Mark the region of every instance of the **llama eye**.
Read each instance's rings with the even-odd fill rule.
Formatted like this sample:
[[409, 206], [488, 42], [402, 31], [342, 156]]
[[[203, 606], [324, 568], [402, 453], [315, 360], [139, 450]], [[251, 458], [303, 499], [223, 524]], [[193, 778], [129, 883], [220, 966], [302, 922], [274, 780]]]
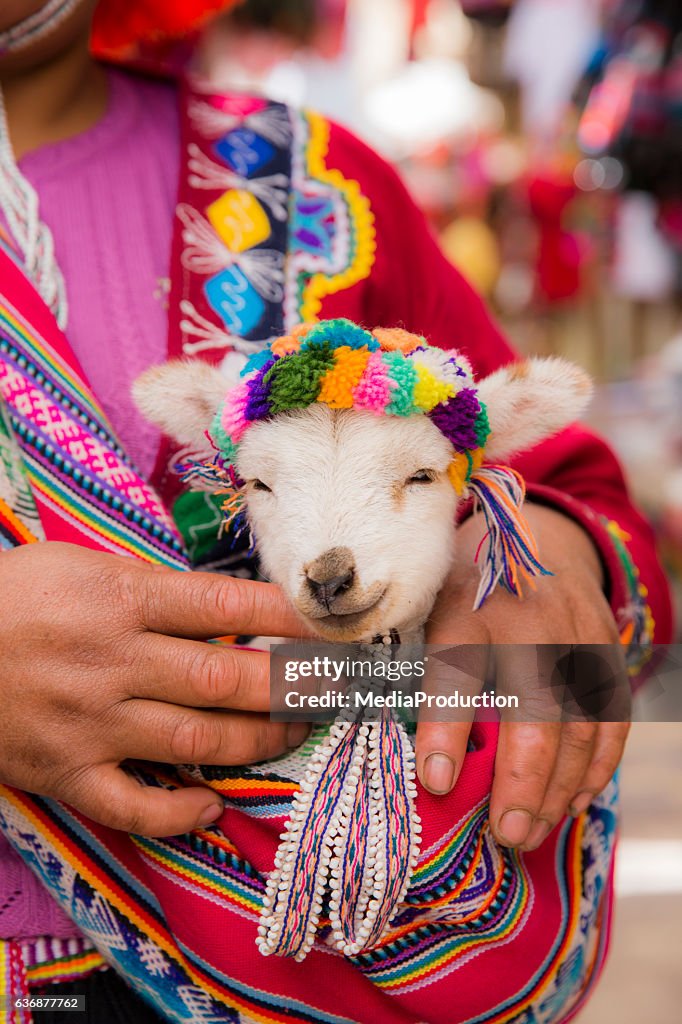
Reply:
[[250, 482], [254, 490], [266, 492], [271, 492], [271, 488], [267, 486], [264, 482], [257, 478], [250, 481]]
[[427, 484], [432, 482], [436, 479], [436, 475], [433, 470], [425, 469], [420, 469], [408, 478], [407, 484]]

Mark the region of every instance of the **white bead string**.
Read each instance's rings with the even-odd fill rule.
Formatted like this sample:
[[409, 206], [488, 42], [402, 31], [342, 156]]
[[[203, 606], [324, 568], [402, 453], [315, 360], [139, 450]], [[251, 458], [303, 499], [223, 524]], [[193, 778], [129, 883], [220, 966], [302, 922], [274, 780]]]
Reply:
[[[12, 149], [3, 94], [0, 87], [0, 209], [4, 215], [8, 228], [19, 251], [26, 273], [47, 305], [53, 312], [61, 329], [65, 328], [68, 316], [67, 298], [63, 276], [55, 257], [53, 236], [49, 228], [40, 218], [38, 194], [19, 169]], [[81, 0], [50, 0], [41, 10], [0, 34], [0, 54], [18, 51], [30, 43], [50, 33], [71, 13]]]

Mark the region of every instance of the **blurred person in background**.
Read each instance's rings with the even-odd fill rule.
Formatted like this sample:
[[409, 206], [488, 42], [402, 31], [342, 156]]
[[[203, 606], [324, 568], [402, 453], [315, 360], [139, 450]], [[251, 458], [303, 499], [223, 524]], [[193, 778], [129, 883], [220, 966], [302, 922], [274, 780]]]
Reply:
[[[318, 115], [245, 94], [215, 93], [193, 66], [184, 76], [192, 33], [225, 2], [163, 4], [158, 0], [7, 0], [0, 11], [0, 74], [3, 108], [0, 136], [0, 566], [4, 715], [0, 767], [0, 963], [13, 1021], [30, 1021], [29, 996], [85, 993], [92, 1021], [213, 1020], [430, 1022], [568, 1020], [589, 994], [607, 947], [617, 794], [612, 778], [627, 734], [627, 724], [503, 725], [424, 725], [416, 738], [420, 812], [428, 839], [418, 895], [401, 930], [368, 953], [346, 959], [317, 945], [304, 963], [260, 956], [254, 943], [262, 891], [297, 782], [281, 761], [254, 774], [251, 764], [273, 760], [303, 741], [306, 731], [268, 721], [268, 658], [199, 642], [221, 635], [297, 635], [297, 621], [276, 587], [239, 578], [254, 572], [247, 555], [220, 542], [217, 504], [182, 489], [177, 450], [142, 419], [131, 402], [130, 385], [142, 370], [171, 356], [239, 362], [300, 322], [333, 317], [417, 332], [436, 345], [463, 350], [481, 376], [515, 358], [476, 295], [442, 255], [398, 177], [370, 148]], [[528, 482], [528, 517], [552, 572], [521, 605], [497, 591], [480, 612], [470, 612], [481, 517], [472, 516], [460, 525], [460, 558], [435, 610], [427, 639], [437, 643], [617, 643], [639, 652], [671, 635], [668, 596], [649, 528], [630, 502], [617, 460], [599, 439], [577, 424], [514, 462]], [[187, 761], [213, 765], [185, 785], [174, 766]], [[222, 574], [176, 572], [188, 566], [221, 570]]]

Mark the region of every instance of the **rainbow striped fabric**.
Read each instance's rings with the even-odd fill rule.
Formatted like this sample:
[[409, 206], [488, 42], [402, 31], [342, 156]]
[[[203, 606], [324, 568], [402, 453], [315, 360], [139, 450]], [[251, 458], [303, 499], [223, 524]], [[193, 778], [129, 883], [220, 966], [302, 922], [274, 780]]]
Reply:
[[[0, 302], [0, 397], [4, 404], [4, 415], [16, 443], [40, 522], [44, 525], [58, 519], [61, 540], [82, 543], [85, 536], [96, 549], [128, 555], [178, 568], [187, 568], [187, 561], [178, 531], [159, 498], [130, 462], [61, 336], [54, 337], [46, 320], [49, 336], [33, 320], [30, 324], [20, 312], [22, 294], [32, 306], [31, 287], [18, 267], [3, 251], [3, 296]], [[17, 515], [10, 516], [6, 503], [0, 506], [0, 529], [6, 540], [23, 539]]]

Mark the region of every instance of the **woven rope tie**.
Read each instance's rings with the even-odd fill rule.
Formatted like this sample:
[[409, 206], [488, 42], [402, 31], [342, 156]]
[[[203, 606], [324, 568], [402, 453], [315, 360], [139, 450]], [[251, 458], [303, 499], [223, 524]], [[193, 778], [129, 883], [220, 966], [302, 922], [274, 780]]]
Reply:
[[[49, 228], [40, 218], [38, 194], [18, 167], [11, 144], [4, 99], [0, 87], [0, 208], [20, 255], [26, 273], [45, 302], [54, 314], [61, 329], [66, 327], [68, 311], [64, 279], [55, 257], [53, 236]], [[53, 32], [77, 6], [80, 0], [50, 0], [39, 11], [0, 34], [0, 55], [18, 51]]]

